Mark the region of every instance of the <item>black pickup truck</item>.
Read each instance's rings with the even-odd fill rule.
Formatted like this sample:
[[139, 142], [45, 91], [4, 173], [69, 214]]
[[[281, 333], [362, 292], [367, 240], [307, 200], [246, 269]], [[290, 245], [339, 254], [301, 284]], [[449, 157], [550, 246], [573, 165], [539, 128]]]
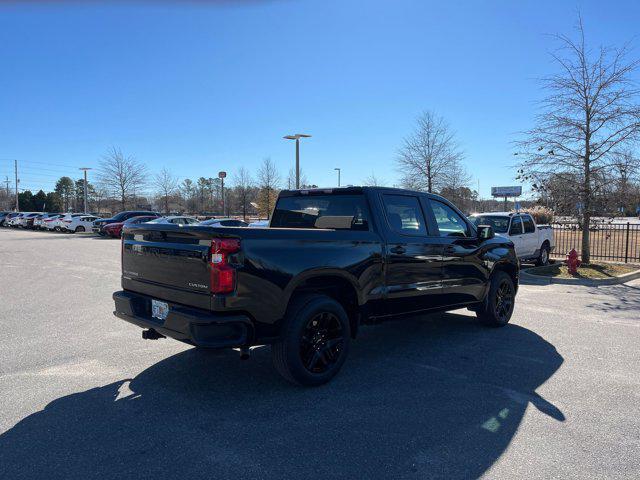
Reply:
[[242, 356], [247, 358], [250, 346], [270, 344], [275, 369], [288, 380], [301, 385], [317, 385], [329, 381], [342, 366], [360, 326], [403, 315], [469, 307], [488, 326], [503, 326], [510, 320], [518, 285], [519, 268], [512, 242], [495, 236], [490, 226], [474, 226], [453, 204], [436, 195], [391, 188], [368, 187], [284, 191], [280, 194], [268, 228], [219, 227], [140, 224], [126, 228], [122, 236], [122, 291], [114, 292], [115, 316], [144, 328], [143, 339], [170, 337], [203, 348], [239, 348]]

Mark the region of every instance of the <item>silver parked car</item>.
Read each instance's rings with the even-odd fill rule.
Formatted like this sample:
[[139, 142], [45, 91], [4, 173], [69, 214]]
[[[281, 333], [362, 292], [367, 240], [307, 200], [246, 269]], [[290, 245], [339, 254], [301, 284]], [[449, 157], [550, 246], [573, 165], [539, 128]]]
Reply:
[[152, 224], [164, 224], [187, 225], [198, 225], [200, 222], [196, 218], [187, 216], [168, 216], [164, 217], [161, 217], [151, 221], [145, 223]]

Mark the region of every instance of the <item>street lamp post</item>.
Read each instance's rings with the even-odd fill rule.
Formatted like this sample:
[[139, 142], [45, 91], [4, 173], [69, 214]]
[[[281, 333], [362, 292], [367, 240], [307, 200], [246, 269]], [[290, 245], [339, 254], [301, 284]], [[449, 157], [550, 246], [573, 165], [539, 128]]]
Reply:
[[91, 170], [91, 168], [87, 167], [78, 168], [84, 172], [84, 186], [83, 190], [84, 194], [84, 214], [88, 213], [88, 192], [87, 171]]
[[299, 154], [299, 144], [300, 138], [308, 138], [312, 135], [304, 134], [295, 134], [293, 135], [288, 135], [283, 137], [284, 139], [295, 140], [296, 142], [296, 189], [300, 189], [300, 177]]
[[224, 218], [225, 214], [225, 203], [224, 184], [224, 180], [226, 177], [226, 172], [221, 170], [218, 174], [218, 176], [221, 180], [221, 190], [222, 210], [222, 215]]
[[342, 186], [341, 185], [341, 168], [336, 167], [334, 170], [337, 171], [338, 177], [338, 187]]

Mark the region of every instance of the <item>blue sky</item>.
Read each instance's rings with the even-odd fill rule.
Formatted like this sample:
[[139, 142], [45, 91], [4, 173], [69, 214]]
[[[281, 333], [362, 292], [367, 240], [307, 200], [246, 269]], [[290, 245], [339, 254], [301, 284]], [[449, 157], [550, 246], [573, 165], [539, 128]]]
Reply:
[[372, 172], [392, 186], [399, 177], [394, 164], [395, 154], [421, 110], [431, 109], [448, 119], [466, 153], [466, 165], [486, 197], [492, 185], [514, 184], [513, 134], [530, 126], [541, 91], [536, 79], [555, 69], [547, 53], [555, 47], [549, 33], [573, 34], [578, 8], [582, 14], [591, 45], [618, 44], [634, 39], [638, 56], [640, 2], [546, 2], [317, 1], [282, 1], [222, 2], [0, 2], [0, 178], [13, 175], [12, 158], [20, 162], [22, 188], [50, 188], [60, 174], [77, 176], [76, 166], [97, 166], [101, 155], [113, 144], [147, 164], [153, 172], [165, 167], [180, 177], [214, 176], [221, 168], [232, 174], [241, 164], [255, 172], [264, 157], [271, 157], [284, 177], [294, 163], [294, 145], [281, 136], [297, 132], [313, 134], [301, 147], [302, 167], [310, 181], [324, 187], [336, 184], [335, 166], [342, 168], [342, 184], [359, 184]]

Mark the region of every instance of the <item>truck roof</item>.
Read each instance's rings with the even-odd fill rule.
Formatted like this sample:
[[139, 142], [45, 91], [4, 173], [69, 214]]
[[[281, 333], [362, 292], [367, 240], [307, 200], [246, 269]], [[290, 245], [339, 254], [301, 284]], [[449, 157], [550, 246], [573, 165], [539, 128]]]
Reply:
[[528, 213], [526, 212], [508, 212], [504, 211], [502, 212], [488, 212], [474, 213], [469, 216], [483, 216], [487, 215], [496, 216], [510, 217], [516, 215], [528, 215]]
[[305, 189], [295, 189], [283, 190], [280, 192], [280, 196], [292, 196], [303, 195], [342, 193], [347, 194], [351, 193], [356, 194], [362, 193], [366, 191], [379, 191], [393, 193], [419, 194], [428, 196], [432, 198], [440, 199], [445, 197], [436, 194], [420, 191], [393, 187], [373, 186], [356, 186], [350, 185], [343, 187], [313, 188]]

